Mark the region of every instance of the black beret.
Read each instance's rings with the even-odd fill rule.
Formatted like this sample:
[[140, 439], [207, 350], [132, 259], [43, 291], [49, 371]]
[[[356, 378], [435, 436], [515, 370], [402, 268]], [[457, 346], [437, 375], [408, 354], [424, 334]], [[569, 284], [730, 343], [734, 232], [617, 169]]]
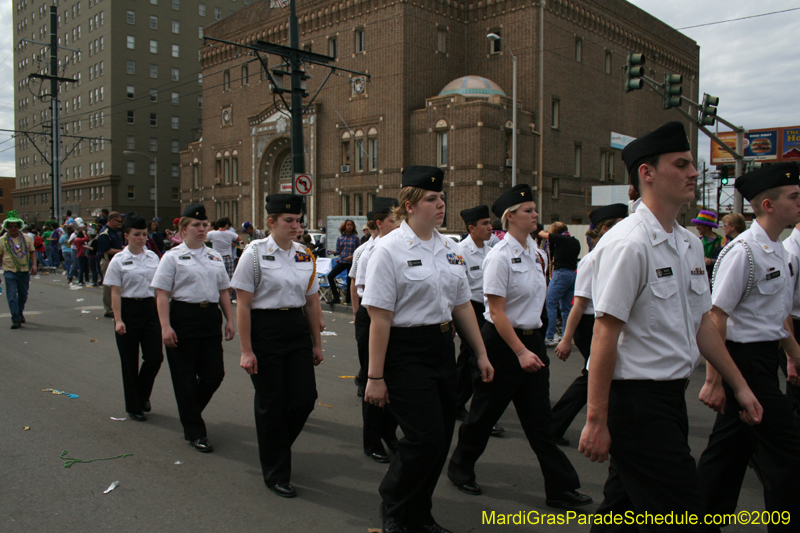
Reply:
[[[373, 202], [373, 209], [372, 214], [375, 215], [375, 214], [388, 213], [395, 207], [399, 205], [397, 198], [383, 197], [376, 197]], [[373, 217], [368, 215], [368, 218], [370, 219]]]
[[496, 200], [492, 206], [492, 212], [499, 218], [501, 218], [506, 209], [521, 203], [530, 201], [534, 201], [532, 191], [530, 186], [526, 184], [518, 184], [507, 191]]
[[683, 123], [676, 121], [665, 124], [657, 129], [634, 140], [623, 149], [622, 156], [630, 175], [636, 173], [640, 164], [640, 160], [647, 157], [668, 153], [690, 151], [690, 146]]
[[491, 217], [490, 211], [488, 206], [484, 205], [480, 205], [480, 206], [468, 209], [462, 210], [460, 214], [466, 225], [479, 221], [478, 220], [486, 219]]
[[402, 187], [414, 187], [437, 192], [441, 192], [443, 188], [444, 172], [437, 167], [414, 165], [403, 168], [402, 174]]
[[287, 194], [274, 194], [266, 197], [266, 210], [268, 214], [276, 214], [285, 213], [298, 215], [302, 213], [303, 203], [303, 199], [301, 195]]
[[208, 220], [206, 213], [205, 208], [203, 204], [190, 204], [183, 210], [182, 216], [199, 220]]
[[628, 214], [628, 205], [619, 203], [605, 206], [599, 207], [592, 211], [589, 216], [591, 224], [595, 227], [603, 220], [610, 219], [625, 218]]
[[129, 212], [125, 217], [123, 225], [123, 230], [128, 229], [132, 229], [147, 230], [147, 225], [145, 219], [134, 212]]
[[761, 192], [767, 189], [790, 185], [799, 186], [800, 182], [798, 178], [798, 164], [786, 162], [763, 167], [748, 173], [742, 175], [735, 180], [735, 188], [749, 201]]

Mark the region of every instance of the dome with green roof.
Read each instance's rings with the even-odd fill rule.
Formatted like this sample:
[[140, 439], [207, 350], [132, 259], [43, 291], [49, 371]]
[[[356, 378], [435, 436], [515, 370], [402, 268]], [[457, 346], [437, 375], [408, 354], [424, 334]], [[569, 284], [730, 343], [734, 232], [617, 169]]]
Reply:
[[467, 97], [488, 98], [494, 95], [505, 96], [504, 91], [494, 82], [486, 78], [478, 76], [465, 76], [449, 82], [440, 92], [438, 96], [444, 96], [457, 94]]

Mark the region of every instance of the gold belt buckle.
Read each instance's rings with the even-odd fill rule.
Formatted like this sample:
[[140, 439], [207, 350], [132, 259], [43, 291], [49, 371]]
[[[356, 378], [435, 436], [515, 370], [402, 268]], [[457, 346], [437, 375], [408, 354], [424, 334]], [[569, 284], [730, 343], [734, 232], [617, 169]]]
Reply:
[[528, 336], [533, 335], [533, 334], [535, 330], [533, 329], [526, 329], [521, 331], [523, 336]]
[[444, 322], [440, 324], [440, 332], [444, 333], [449, 331], [450, 329], [450, 322]]
[[279, 308], [280, 311], [286, 311], [290, 309], [287, 307], [283, 307], [285, 308]]
[[209, 306], [209, 302], [205, 301], [207, 302], [202, 302], [198, 305], [202, 308], [207, 308]]

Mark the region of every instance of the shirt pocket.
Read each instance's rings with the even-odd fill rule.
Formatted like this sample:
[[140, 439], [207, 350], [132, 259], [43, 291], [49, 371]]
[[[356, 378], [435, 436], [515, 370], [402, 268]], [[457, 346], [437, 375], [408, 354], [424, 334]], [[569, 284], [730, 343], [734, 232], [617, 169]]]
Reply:
[[481, 279], [483, 276], [483, 271], [481, 267], [479, 265], [476, 269], [473, 265], [473, 267], [468, 267], [466, 272], [468, 277], [471, 279]]
[[510, 276], [507, 299], [510, 299], [512, 292], [521, 295], [529, 295], [533, 293], [535, 284], [533, 279], [534, 271], [528, 264], [522, 262], [518, 263], [512, 263], [510, 269]]
[[682, 321], [679, 288], [678, 283], [676, 279], [666, 279], [649, 283], [649, 289], [652, 295], [649, 312], [649, 320], [650, 328], [654, 331], [671, 332], [680, 331]]
[[782, 289], [788, 289], [783, 281], [782, 277], [767, 281], [762, 281], [756, 285], [759, 296], [757, 307], [757, 311], [760, 316], [767, 316], [779, 318], [780, 322], [787, 317], [783, 315], [786, 310], [785, 301], [786, 296], [780, 293]]

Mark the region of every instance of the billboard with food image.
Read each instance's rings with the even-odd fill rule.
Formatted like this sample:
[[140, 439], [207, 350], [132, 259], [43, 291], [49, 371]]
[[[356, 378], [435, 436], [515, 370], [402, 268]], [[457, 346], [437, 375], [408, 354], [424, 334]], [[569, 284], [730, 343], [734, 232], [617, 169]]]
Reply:
[[787, 161], [800, 160], [800, 127], [796, 128], [785, 128], [783, 131], [783, 140], [781, 158], [782, 160]]
[[[747, 131], [744, 136], [744, 156], [749, 160], [772, 162], [776, 162], [788, 160], [800, 160], [800, 126], [784, 128], [760, 129]], [[718, 165], [727, 164], [735, 162], [734, 158], [712, 140], [711, 147], [711, 165]], [[727, 145], [735, 149], [737, 135], [733, 132], [719, 132], [718, 137]]]

